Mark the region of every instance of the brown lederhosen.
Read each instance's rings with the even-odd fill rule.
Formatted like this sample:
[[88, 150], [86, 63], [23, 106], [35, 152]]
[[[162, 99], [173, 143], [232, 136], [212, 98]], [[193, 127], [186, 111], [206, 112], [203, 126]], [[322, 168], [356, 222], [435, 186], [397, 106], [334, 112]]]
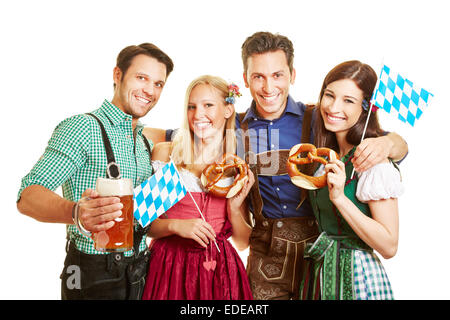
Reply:
[[[241, 125], [246, 160], [255, 177], [255, 182], [249, 194], [253, 209], [254, 226], [250, 238], [250, 247], [247, 265], [247, 271], [254, 299], [261, 300], [277, 300], [298, 299], [299, 293], [299, 287], [304, 266], [303, 254], [306, 241], [313, 241], [318, 235], [318, 228], [314, 217], [296, 217], [273, 219], [264, 217], [262, 213], [263, 203], [259, 189], [258, 174], [271, 175], [278, 175], [287, 174], [285, 165], [290, 150], [275, 150], [255, 155], [250, 149], [248, 129], [248, 123], [243, 121], [243, 114], [239, 114]], [[309, 143], [312, 112], [313, 106], [307, 106], [303, 120], [301, 142]], [[276, 161], [266, 164], [261, 159], [273, 159]], [[302, 202], [305, 198], [307, 192], [302, 192]], [[276, 153], [274, 157], [270, 157], [272, 153]]]

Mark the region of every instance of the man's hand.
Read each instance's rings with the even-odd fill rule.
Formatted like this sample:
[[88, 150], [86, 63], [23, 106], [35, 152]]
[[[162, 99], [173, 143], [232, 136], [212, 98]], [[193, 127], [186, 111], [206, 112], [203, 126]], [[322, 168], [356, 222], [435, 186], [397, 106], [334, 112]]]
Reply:
[[357, 172], [362, 172], [367, 170], [371, 168], [375, 165], [385, 161], [388, 157], [394, 144], [391, 139], [387, 136], [382, 136], [375, 138], [367, 138], [362, 141], [357, 147], [354, 154], [352, 161], [354, 167]]
[[88, 189], [83, 192], [82, 197], [79, 202], [79, 212], [78, 214], [79, 220], [82, 225], [87, 231], [94, 232], [104, 231], [110, 229], [114, 224], [114, 220], [122, 215], [122, 210], [123, 206], [118, 197], [100, 197], [96, 191], [91, 189]]

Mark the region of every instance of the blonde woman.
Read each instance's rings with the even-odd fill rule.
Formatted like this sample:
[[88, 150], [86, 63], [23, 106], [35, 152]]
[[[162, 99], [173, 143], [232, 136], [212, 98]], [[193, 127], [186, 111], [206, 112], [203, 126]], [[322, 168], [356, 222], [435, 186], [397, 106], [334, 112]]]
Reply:
[[247, 248], [251, 229], [248, 223], [248, 210], [244, 201], [254, 181], [250, 172], [249, 180], [235, 197], [228, 199], [216, 197], [206, 193], [199, 179], [202, 171], [209, 164], [221, 159], [224, 152], [234, 153], [237, 144], [234, 133], [235, 115], [234, 105], [227, 99], [229, 92], [229, 86], [222, 78], [206, 75], [193, 80], [186, 91], [183, 123], [173, 141], [160, 143], [155, 146], [152, 157], [155, 170], [172, 159], [177, 166], [187, 187], [204, 216], [206, 221], [202, 219], [190, 195], [185, 197], [167, 212], [167, 216], [153, 221], [148, 234], [153, 238], [150, 248], [151, 255], [143, 299], [155, 300], [162, 299], [174, 299], [203, 300], [216, 299], [221, 300], [252, 299], [251, 291], [244, 266], [238, 254], [228, 239], [230, 235], [239, 250]]

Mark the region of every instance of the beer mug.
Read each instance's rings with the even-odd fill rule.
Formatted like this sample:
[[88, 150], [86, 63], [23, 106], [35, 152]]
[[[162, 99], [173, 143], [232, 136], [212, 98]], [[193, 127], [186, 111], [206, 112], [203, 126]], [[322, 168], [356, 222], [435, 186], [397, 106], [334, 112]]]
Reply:
[[131, 250], [133, 246], [133, 227], [134, 223], [133, 208], [133, 183], [131, 179], [122, 178], [118, 179], [110, 179], [98, 177], [96, 183], [96, 190], [100, 197], [119, 197], [122, 204], [123, 204], [122, 215], [114, 220], [114, 226], [108, 230], [95, 233], [94, 232], [92, 237], [94, 241], [96, 250], [107, 252], [119, 252]]
[[96, 250], [104, 252], [122, 252], [130, 250], [133, 248], [133, 229], [134, 225], [133, 194], [133, 184], [131, 179], [122, 178], [118, 179], [111, 179], [98, 177], [96, 183], [96, 190], [100, 197], [119, 197], [120, 201], [123, 205], [122, 211], [122, 215], [114, 220], [114, 224], [112, 228], [104, 231], [90, 233], [85, 231], [84, 228], [80, 227], [78, 219], [75, 220], [79, 231], [88, 236], [93, 238]]

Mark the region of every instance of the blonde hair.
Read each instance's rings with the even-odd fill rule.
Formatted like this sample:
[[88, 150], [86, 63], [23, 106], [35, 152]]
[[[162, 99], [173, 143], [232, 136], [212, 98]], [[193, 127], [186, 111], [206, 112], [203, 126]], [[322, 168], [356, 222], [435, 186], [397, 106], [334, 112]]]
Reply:
[[[203, 75], [193, 80], [189, 85], [186, 91], [184, 105], [183, 121], [173, 140], [171, 156], [176, 165], [190, 169], [194, 163], [194, 134], [190, 129], [188, 119], [188, 106], [191, 93], [194, 88], [198, 85], [208, 85], [218, 90], [223, 97], [224, 106], [228, 103], [224, 100], [228, 96], [229, 84], [220, 77], [208, 75]], [[226, 121], [223, 135], [224, 141], [223, 145], [224, 149], [222, 152], [235, 153], [236, 149], [235, 124], [235, 110], [233, 113]]]

